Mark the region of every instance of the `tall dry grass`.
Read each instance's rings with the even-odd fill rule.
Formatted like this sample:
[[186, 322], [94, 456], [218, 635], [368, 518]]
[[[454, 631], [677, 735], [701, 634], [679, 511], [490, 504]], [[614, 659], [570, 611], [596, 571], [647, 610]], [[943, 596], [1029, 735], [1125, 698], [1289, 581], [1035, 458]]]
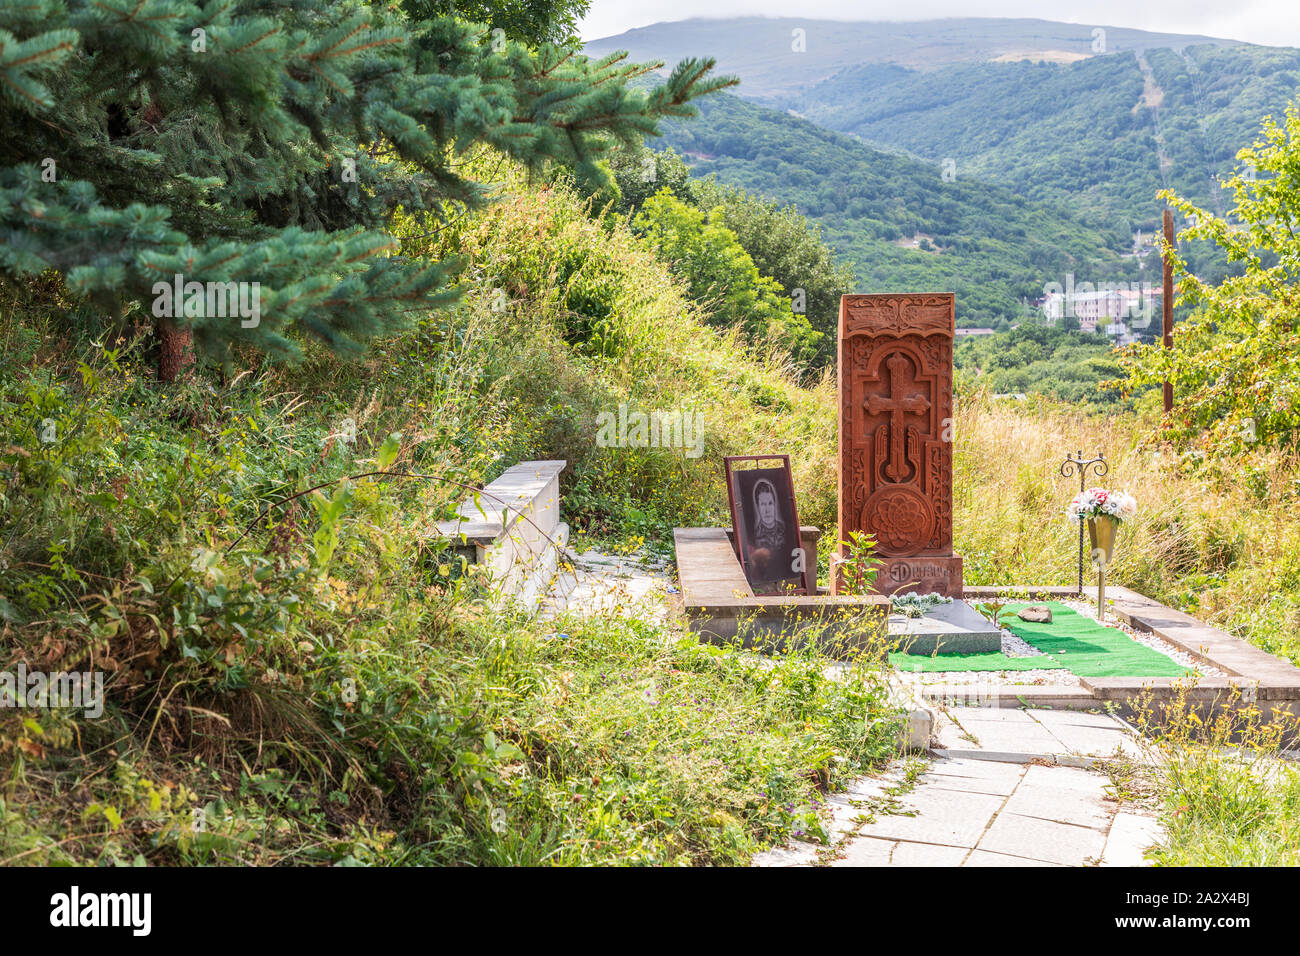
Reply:
[[1089, 476], [1087, 485], [1127, 489], [1139, 499], [1139, 515], [1123, 525], [1110, 579], [1195, 614], [1270, 651], [1300, 662], [1300, 522], [1296, 509], [1300, 464], [1295, 457], [1262, 449], [1244, 458], [1209, 462], [1180, 455], [1151, 441], [1156, 429], [1149, 415], [1102, 416], [1057, 405], [995, 402], [977, 393], [958, 400], [954, 479], [956, 549], [965, 556], [968, 584], [1071, 584], [1077, 580], [1077, 530], [1063, 509], [1078, 488], [1078, 476], [1062, 477], [1059, 468], [1068, 452], [1104, 453], [1110, 471], [1102, 478]]

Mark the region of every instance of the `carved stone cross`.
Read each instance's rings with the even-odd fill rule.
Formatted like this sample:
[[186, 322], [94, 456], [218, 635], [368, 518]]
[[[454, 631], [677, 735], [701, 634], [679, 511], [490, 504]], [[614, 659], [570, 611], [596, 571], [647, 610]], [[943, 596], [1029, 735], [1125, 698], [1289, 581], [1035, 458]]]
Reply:
[[905, 414], [922, 414], [929, 410], [931, 403], [923, 394], [905, 391], [909, 386], [904, 377], [909, 361], [900, 353], [893, 353], [885, 362], [891, 385], [889, 398], [873, 394], [869, 395], [865, 402], [866, 409], [873, 415], [886, 411], [890, 413], [890, 421], [888, 426], [889, 448], [889, 458], [884, 470], [887, 477], [896, 482], [904, 481], [909, 475], [905, 451]]
[[934, 591], [954, 597], [962, 596], [962, 558], [953, 553], [952, 441], [950, 425], [953, 417], [952, 354], [955, 332], [955, 303], [952, 294], [868, 294], [842, 297], [839, 333], [840, 438], [839, 449], [839, 532], [843, 542], [856, 530], [874, 535], [879, 561], [876, 588], [886, 594], [901, 590]]

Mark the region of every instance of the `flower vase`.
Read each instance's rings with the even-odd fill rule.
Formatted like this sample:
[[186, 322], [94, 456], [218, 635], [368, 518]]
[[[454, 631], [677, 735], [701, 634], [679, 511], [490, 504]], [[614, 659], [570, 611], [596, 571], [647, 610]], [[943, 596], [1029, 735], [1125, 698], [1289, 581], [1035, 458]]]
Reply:
[[1103, 515], [1088, 518], [1088, 526], [1093, 558], [1098, 566], [1098, 620], [1105, 621], [1105, 576], [1107, 567], [1111, 563], [1120, 522], [1113, 517]]

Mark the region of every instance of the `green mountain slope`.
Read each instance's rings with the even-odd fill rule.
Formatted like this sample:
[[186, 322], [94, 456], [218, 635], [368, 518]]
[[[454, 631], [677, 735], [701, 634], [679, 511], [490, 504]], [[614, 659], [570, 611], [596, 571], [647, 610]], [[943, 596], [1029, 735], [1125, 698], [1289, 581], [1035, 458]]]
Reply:
[[[1233, 169], [1237, 150], [1252, 143], [1264, 114], [1279, 115], [1300, 90], [1300, 50], [1203, 37], [1034, 20], [968, 19], [895, 24], [748, 18], [661, 23], [587, 44], [590, 52], [628, 49], [634, 58], [671, 60], [703, 51], [718, 55], [720, 69], [741, 76], [740, 96], [760, 104], [793, 111], [825, 127], [850, 134], [875, 147], [937, 162], [953, 160], [957, 177], [992, 181], [1035, 199], [1067, 202], [1082, 218], [1124, 231], [1156, 227], [1161, 205], [1155, 194], [1165, 186], [1214, 209], [1224, 201], [1217, 183]], [[804, 52], [796, 52], [794, 30], [803, 30]]]
[[1200, 45], [1178, 52], [1168, 48], [1100, 56], [1070, 64], [1032, 62], [959, 64], [932, 71], [911, 70], [885, 63], [850, 68], [804, 92], [791, 105], [819, 124], [858, 136], [868, 143], [901, 150], [937, 162], [953, 158], [958, 174], [1006, 184], [1035, 198], [1068, 200], [1084, 215], [1131, 218], [1138, 226], [1152, 226], [1159, 207], [1153, 195], [1166, 185], [1203, 204], [1216, 205], [1223, 199], [1217, 183], [1234, 169], [1236, 151], [1254, 141], [1261, 115], [1281, 112], [1300, 87], [1300, 50]]
[[1126, 226], [1102, 230], [1060, 210], [973, 180], [944, 181], [940, 166], [904, 156], [885, 153], [791, 115], [760, 107], [733, 96], [719, 95], [704, 103], [699, 119], [666, 125], [662, 142], [685, 155], [696, 175], [715, 175], [721, 180], [793, 204], [824, 227], [826, 240], [856, 267], [860, 289], [876, 291], [941, 290], [957, 292], [959, 325], [1006, 325], [1023, 315], [1023, 300], [1041, 296], [1045, 282], [1061, 282], [1071, 272], [1081, 281], [1136, 281], [1143, 276], [1136, 260], [1122, 256], [1130, 241]]

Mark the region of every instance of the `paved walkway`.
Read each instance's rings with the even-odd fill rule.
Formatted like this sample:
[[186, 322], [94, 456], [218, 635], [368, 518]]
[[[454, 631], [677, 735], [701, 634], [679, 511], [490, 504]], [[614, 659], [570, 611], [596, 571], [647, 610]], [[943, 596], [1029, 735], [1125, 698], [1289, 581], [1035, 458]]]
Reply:
[[665, 620], [668, 609], [666, 598], [671, 584], [664, 563], [633, 557], [613, 555], [593, 550], [580, 553], [566, 552], [566, 562], [558, 572], [549, 591], [542, 599], [539, 616], [548, 620], [561, 613], [574, 613], [584, 616], [613, 615], [634, 615], [654, 620]]
[[881, 776], [859, 780], [846, 793], [830, 799], [835, 845], [829, 848], [797, 843], [755, 857], [758, 866], [800, 866], [822, 864], [834, 866], [1141, 866], [1144, 850], [1158, 842], [1161, 833], [1154, 818], [1132, 807], [1121, 807], [1110, 794], [1111, 780], [1094, 767], [1098, 759], [1120, 755], [1139, 756], [1138, 745], [1124, 724], [1107, 715], [1068, 711], [972, 708], [943, 711], [930, 759], [909, 790], [904, 761], [898, 761]]

